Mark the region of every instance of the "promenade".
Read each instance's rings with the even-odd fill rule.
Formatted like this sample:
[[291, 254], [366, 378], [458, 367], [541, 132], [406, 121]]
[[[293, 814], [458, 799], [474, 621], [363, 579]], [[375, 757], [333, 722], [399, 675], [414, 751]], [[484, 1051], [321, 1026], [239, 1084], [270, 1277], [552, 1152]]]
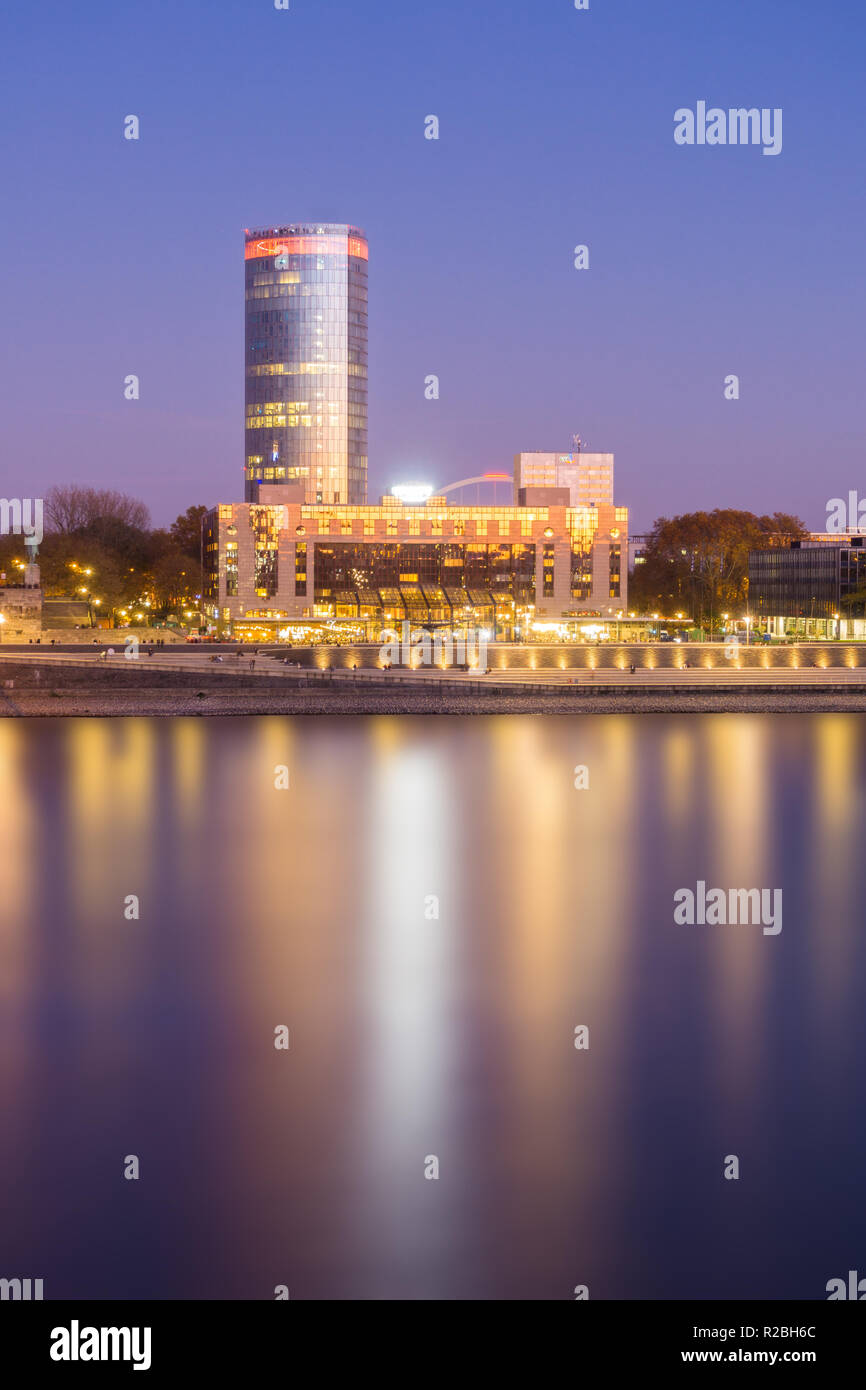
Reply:
[[298, 653], [281, 650], [216, 650], [209, 646], [164, 648], [129, 659], [118, 646], [111, 655], [96, 648], [62, 652], [43, 648], [0, 652], [0, 713], [7, 715], [175, 713], [368, 713], [579, 712], [663, 710], [777, 710], [866, 709], [866, 664], [854, 664], [848, 649], [848, 664], [830, 665], [823, 652], [805, 658], [800, 650], [754, 651], [755, 661], [700, 662], [683, 656], [679, 664], [649, 665], [657, 649], [644, 649], [647, 665], [625, 665], [621, 650], [618, 663], [592, 667], [546, 666], [461, 671], [455, 669], [355, 666], [341, 649], [335, 654], [346, 663], [332, 666], [320, 649], [313, 653], [322, 665], [297, 665]]

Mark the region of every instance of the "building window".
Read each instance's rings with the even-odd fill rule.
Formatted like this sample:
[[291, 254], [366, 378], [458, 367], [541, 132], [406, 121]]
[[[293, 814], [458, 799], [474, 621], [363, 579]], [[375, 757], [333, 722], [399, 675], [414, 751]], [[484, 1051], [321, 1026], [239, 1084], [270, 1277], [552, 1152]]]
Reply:
[[307, 597], [307, 543], [297, 543], [295, 550], [295, 593], [297, 597]]
[[621, 549], [619, 544], [614, 544], [609, 547], [609, 575], [610, 579], [609, 594], [610, 598], [619, 598], [621, 591]]
[[554, 580], [555, 576], [554, 557], [554, 545], [550, 543], [544, 543], [542, 552], [543, 574], [543, 597], [551, 599], [554, 595]]
[[234, 597], [238, 596], [238, 547], [237, 542], [227, 542], [226, 547], [226, 597]]
[[254, 582], [255, 591], [258, 596], [270, 598], [276, 594], [278, 583], [278, 520], [282, 509], [263, 506], [250, 506], [250, 522], [254, 538], [255, 561]]

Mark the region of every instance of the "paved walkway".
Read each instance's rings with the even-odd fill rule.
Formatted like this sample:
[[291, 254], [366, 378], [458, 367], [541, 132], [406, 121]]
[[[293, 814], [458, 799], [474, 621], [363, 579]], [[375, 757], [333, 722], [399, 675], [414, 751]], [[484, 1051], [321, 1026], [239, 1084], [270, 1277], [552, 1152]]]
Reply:
[[209, 653], [200, 649], [162, 650], [150, 656], [143, 652], [134, 660], [125, 657], [120, 646], [112, 656], [106, 658], [98, 652], [58, 653], [43, 649], [29, 653], [0, 651], [0, 660], [42, 670], [52, 666], [134, 669], [143, 675], [148, 671], [181, 671], [256, 678], [285, 676], [311, 684], [352, 682], [427, 683], [454, 682], [525, 688], [542, 687], [688, 689], [849, 687], [866, 689], [866, 669], [806, 666], [738, 666], [733, 662], [711, 666], [636, 668], [635, 672], [613, 668], [584, 669], [492, 670], [484, 674], [420, 667], [414, 670], [396, 666], [386, 673], [379, 668], [335, 669], [328, 671], [285, 664], [281, 658], [261, 652], [254, 658], [255, 668], [250, 672], [250, 657], [245, 653], [238, 658], [226, 654], [221, 661], [213, 661]]

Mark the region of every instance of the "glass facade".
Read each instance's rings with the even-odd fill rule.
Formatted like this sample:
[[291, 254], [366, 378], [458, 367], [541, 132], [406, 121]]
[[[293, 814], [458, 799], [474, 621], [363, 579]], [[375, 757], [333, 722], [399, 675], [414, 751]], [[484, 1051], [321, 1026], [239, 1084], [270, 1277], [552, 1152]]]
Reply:
[[571, 596], [576, 601], [583, 601], [591, 598], [593, 573], [592, 554], [591, 546], [583, 548], [573, 542], [571, 556]]
[[219, 543], [218, 512], [212, 511], [203, 518], [202, 527], [203, 594], [204, 599], [214, 601], [219, 600]]
[[840, 603], [849, 617], [866, 617], [866, 598], [863, 593], [866, 583], [866, 552], [855, 542], [852, 547], [842, 549], [840, 556]]
[[257, 502], [259, 484], [302, 483], [307, 503], [331, 504], [364, 503], [367, 489], [367, 240], [362, 231], [344, 224], [303, 224], [245, 233], [245, 386], [245, 500]]
[[250, 523], [254, 538], [254, 588], [257, 596], [270, 598], [276, 595], [278, 584], [279, 509], [265, 506], [250, 506]]
[[819, 619], [832, 618], [841, 611], [849, 617], [866, 616], [866, 604], [857, 600], [846, 602], [866, 586], [866, 551], [855, 540], [851, 546], [806, 545], [749, 552], [749, 605], [755, 616]]
[[377, 590], [390, 596], [387, 601], [416, 607], [426, 622], [431, 607], [446, 605], [448, 590], [483, 590], [530, 602], [535, 582], [535, 545], [523, 543], [501, 544], [384, 542], [316, 544], [314, 554], [316, 603], [334, 602], [335, 595]]

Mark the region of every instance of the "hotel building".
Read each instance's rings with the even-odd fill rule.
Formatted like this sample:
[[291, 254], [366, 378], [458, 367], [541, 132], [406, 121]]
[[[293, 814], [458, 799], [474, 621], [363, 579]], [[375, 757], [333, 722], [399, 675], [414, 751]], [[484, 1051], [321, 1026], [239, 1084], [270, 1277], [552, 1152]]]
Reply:
[[259, 502], [218, 505], [203, 522], [204, 611], [221, 635], [258, 640], [290, 640], [315, 624], [334, 623], [356, 636], [379, 641], [382, 630], [408, 621], [415, 627], [483, 627], [504, 641], [557, 627], [576, 634], [591, 620], [607, 622], [621, 618], [627, 607], [628, 510], [606, 502], [584, 507], [570, 506], [565, 491], [529, 494], [527, 506], [455, 506], [436, 496], [414, 505], [387, 496], [377, 505], [328, 506], [307, 501], [302, 483], [293, 488], [260, 486]]
[[309, 504], [364, 503], [367, 489], [367, 240], [362, 230], [348, 225], [312, 223], [245, 231], [245, 499], [257, 503], [262, 486], [300, 484]]

